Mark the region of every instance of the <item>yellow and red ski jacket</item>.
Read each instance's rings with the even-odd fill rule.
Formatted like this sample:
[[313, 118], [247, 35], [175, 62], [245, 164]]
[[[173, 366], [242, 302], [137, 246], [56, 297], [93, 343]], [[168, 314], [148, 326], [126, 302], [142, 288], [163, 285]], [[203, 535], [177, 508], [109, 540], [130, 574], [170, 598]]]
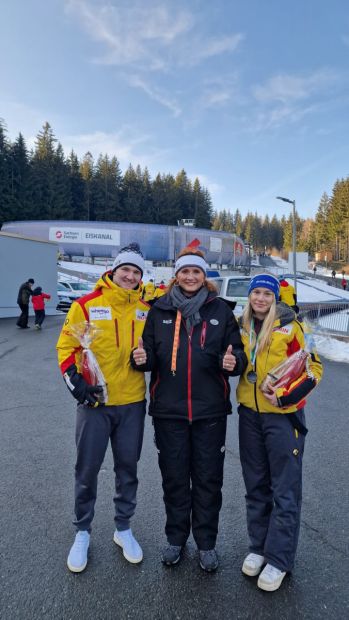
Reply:
[[297, 298], [294, 287], [285, 279], [280, 280], [280, 301], [286, 304], [291, 307], [293, 307], [297, 305]]
[[[295, 313], [284, 304], [280, 303], [277, 307], [278, 317], [275, 321], [270, 345], [262, 351], [258, 351], [255, 364], [251, 365], [251, 354], [249, 344], [249, 335], [241, 328], [241, 337], [248, 362], [247, 368], [240, 378], [237, 390], [237, 402], [255, 411], [262, 413], [272, 412], [282, 414], [294, 412], [304, 407], [306, 402], [305, 398], [321, 379], [323, 370], [321, 362], [315, 350], [311, 352], [310, 357], [307, 361], [307, 368], [302, 375], [289, 385], [277, 389], [276, 394], [281, 407], [274, 407], [264, 396], [259, 387], [269, 371], [295, 352], [306, 347], [303, 329], [301, 323], [295, 319]], [[257, 383], [249, 383], [247, 376], [253, 370], [257, 375]]]
[[122, 405], [142, 401], [145, 397], [145, 383], [144, 374], [136, 371], [129, 365], [131, 350], [138, 346], [138, 339], [142, 334], [149, 308], [148, 304], [140, 299], [140, 291], [139, 287], [135, 290], [126, 290], [113, 283], [110, 277], [110, 272], [106, 272], [98, 281], [93, 292], [80, 298], [72, 304], [57, 343], [58, 359], [62, 374], [74, 363], [79, 373], [82, 347], [71, 331], [71, 326], [86, 321], [93, 322], [101, 331], [91, 345], [91, 349], [95, 355], [102, 371], [107, 384], [108, 398], [107, 405]]

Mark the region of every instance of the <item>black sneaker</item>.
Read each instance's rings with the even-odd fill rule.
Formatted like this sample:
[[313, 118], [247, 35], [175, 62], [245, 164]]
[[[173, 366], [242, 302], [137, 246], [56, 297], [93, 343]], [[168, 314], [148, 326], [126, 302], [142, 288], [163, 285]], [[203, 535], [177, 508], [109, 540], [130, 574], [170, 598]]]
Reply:
[[181, 558], [181, 554], [183, 547], [181, 546], [177, 546], [169, 544], [163, 549], [162, 554], [162, 561], [165, 565], [170, 566], [177, 564], [180, 560]]
[[210, 550], [199, 550], [199, 560], [200, 566], [203, 570], [207, 572], [211, 572], [215, 571], [218, 567], [218, 558], [215, 549]]

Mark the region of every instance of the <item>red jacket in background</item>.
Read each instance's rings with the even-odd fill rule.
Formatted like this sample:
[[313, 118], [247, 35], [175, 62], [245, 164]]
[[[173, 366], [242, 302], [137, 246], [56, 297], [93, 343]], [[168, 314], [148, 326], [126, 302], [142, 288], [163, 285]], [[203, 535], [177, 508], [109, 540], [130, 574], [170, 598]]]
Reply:
[[45, 299], [50, 299], [51, 295], [45, 293], [41, 293], [41, 294], [33, 296], [32, 297], [32, 303], [34, 310], [44, 310], [45, 306]]

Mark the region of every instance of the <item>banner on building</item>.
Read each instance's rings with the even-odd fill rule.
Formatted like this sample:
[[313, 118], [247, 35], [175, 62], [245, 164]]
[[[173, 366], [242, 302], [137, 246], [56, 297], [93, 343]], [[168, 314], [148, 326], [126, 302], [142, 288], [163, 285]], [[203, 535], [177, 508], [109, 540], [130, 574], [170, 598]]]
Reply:
[[100, 245], [111, 245], [120, 246], [120, 230], [81, 228], [53, 227], [49, 227], [49, 240], [59, 243], [74, 243]]
[[220, 253], [222, 249], [222, 239], [218, 237], [210, 237], [210, 246], [209, 248], [211, 252], [216, 252]]

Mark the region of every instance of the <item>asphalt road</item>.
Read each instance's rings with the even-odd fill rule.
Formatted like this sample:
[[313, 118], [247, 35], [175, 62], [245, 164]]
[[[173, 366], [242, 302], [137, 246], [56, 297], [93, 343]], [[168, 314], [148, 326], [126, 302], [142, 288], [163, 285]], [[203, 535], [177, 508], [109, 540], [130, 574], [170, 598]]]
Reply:
[[86, 571], [79, 575], [70, 574], [66, 566], [66, 557], [74, 535], [72, 524], [74, 451], [74, 402], [62, 381], [56, 365], [55, 343], [64, 317], [47, 317], [42, 332], [16, 329], [14, 319], [0, 319], [1, 404], [0, 409], [0, 499], [1, 503], [0, 522], [0, 616], [2, 620], [35, 620], [44, 618], [61, 620], [158, 619], [172, 620], [201, 619], [333, 619], [349, 617], [348, 480], [348, 365], [325, 361], [325, 376], [320, 386], [311, 396], [307, 410], [308, 433], [304, 463], [304, 497], [299, 548], [295, 570], [285, 580], [279, 592], [267, 593], [258, 590], [255, 578], [244, 577], [240, 569], [247, 547], [244, 507], [244, 492], [238, 456], [236, 414], [229, 418], [223, 504], [217, 548], [220, 556], [220, 567], [216, 574], [206, 574], [199, 568], [194, 543], [190, 540], [181, 564], [169, 570], [160, 563], [160, 553], [164, 540], [164, 513], [160, 480], [150, 420], [147, 419], [144, 447], [139, 469], [140, 480], [137, 511], [133, 523], [133, 529], [143, 547], [144, 559], [141, 565], [129, 565], [113, 542], [113, 476], [111, 455], [109, 450], [99, 478], [99, 493], [92, 535], [90, 560]]

